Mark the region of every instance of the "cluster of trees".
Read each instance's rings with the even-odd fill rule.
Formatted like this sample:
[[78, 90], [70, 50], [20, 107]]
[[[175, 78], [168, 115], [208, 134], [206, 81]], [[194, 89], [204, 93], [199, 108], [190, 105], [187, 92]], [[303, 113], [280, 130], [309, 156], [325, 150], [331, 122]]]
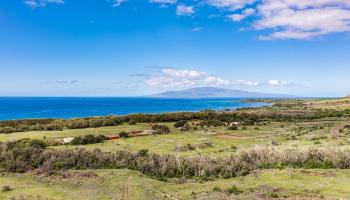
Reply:
[[209, 110], [198, 112], [182, 112], [174, 113], [152, 114], [133, 114], [125, 116], [115, 116], [93, 117], [70, 119], [36, 119], [24, 120], [0, 121], [0, 133], [6, 133], [30, 131], [40, 131], [44, 130], [48, 131], [53, 130], [74, 129], [83, 128], [93, 128], [105, 126], [113, 126], [125, 123], [133, 124], [138, 123], [176, 122], [180, 122], [179, 126], [186, 121], [193, 120], [200, 120], [205, 122], [204, 126], [219, 126], [225, 123], [234, 122], [239, 122], [243, 125], [253, 125], [260, 122], [267, 121], [295, 121], [309, 119], [317, 119], [327, 117], [337, 117], [350, 116], [350, 110], [311, 110], [295, 109], [293, 110], [273, 107], [271, 108], [257, 108], [241, 109], [232, 112], [210, 111]]
[[153, 125], [152, 128], [153, 131], [154, 129], [155, 133], [156, 134], [166, 134], [170, 133], [170, 128], [168, 126], [162, 125]]
[[226, 177], [226, 178], [249, 174], [253, 170], [260, 168], [282, 168], [286, 167], [303, 168], [331, 168], [350, 169], [350, 151], [342, 149], [328, 149], [278, 150], [274, 148], [264, 148], [238, 152], [235, 156], [223, 158], [218, 158], [202, 156], [188, 157], [179, 157], [171, 155], [166, 155], [150, 154], [146, 149], [139, 152], [120, 151], [112, 153], [103, 152], [97, 149], [90, 151], [82, 149], [59, 151], [49, 150], [41, 145], [34, 145], [29, 139], [25, 142], [20, 142], [4, 143], [0, 144], [0, 165], [5, 170], [9, 172], [25, 172], [30, 170], [39, 169], [43, 171], [68, 170], [74, 169], [78, 170], [87, 169], [125, 168], [139, 171], [147, 175], [161, 178], [176, 177], [198, 177], [206, 179], [221, 177]]
[[70, 143], [72, 145], [83, 145], [99, 143], [105, 142], [103, 141], [109, 139], [103, 135], [93, 136], [95, 135], [86, 135], [84, 136], [79, 136], [74, 138]]

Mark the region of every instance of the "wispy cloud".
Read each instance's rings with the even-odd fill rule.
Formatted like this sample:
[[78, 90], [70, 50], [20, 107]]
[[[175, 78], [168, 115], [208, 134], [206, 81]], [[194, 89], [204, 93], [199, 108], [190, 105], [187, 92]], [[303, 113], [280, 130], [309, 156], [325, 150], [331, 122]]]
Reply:
[[55, 83], [58, 84], [76, 84], [80, 82], [77, 80], [56, 80]]
[[176, 4], [177, 2], [177, 0], [149, 0], [150, 3], [159, 4], [162, 6], [160, 7], [168, 7], [168, 5]]
[[288, 86], [292, 84], [284, 80], [269, 80], [268, 82], [267, 80], [267, 85], [272, 86]]
[[236, 10], [241, 9], [248, 5], [252, 4], [257, 1], [255, 0], [204, 0], [208, 5], [216, 7], [221, 9]]
[[194, 28], [190, 31], [193, 32], [198, 32], [203, 30], [203, 28], [201, 27], [198, 27]]
[[255, 9], [249, 8], [244, 10], [243, 11], [241, 14], [234, 14], [228, 15], [229, 19], [232, 19], [230, 20], [238, 22], [252, 15], [253, 13], [254, 15]]
[[50, 4], [63, 4], [66, 2], [63, 0], [25, 0], [24, 3], [29, 7], [34, 9], [35, 8], [48, 6], [46, 5]]
[[190, 16], [195, 13], [194, 7], [192, 6], [187, 6], [183, 4], [181, 4], [177, 6], [176, 11], [176, 15], [181, 16]]
[[112, 3], [112, 7], [118, 7], [122, 5], [124, 3], [128, 1], [126, 0], [114, 0], [113, 5]]

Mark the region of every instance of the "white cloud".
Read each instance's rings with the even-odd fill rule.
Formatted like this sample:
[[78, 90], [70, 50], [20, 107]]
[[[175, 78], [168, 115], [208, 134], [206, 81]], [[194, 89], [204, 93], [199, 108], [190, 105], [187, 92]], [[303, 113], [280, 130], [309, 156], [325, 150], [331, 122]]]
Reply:
[[286, 81], [282, 80], [270, 80], [266, 82], [268, 83], [267, 84], [271, 86], [286, 86], [290, 84]]
[[65, 3], [64, 0], [25, 0], [24, 3], [29, 7], [34, 9], [35, 8], [41, 7], [45, 7], [46, 5], [51, 3], [54, 4], [63, 4]]
[[122, 6], [120, 5], [127, 1], [128, 0], [114, 0], [112, 7], [117, 7]]
[[201, 27], [198, 27], [194, 28], [190, 31], [193, 32], [198, 32], [203, 30], [203, 28]]
[[189, 16], [195, 13], [194, 7], [190, 6], [186, 6], [186, 5], [181, 4], [177, 6], [176, 10], [176, 14], [179, 16]]
[[247, 5], [254, 3], [257, 0], [205, 0], [205, 2], [209, 5], [219, 8], [223, 9], [236, 10], [244, 8]]
[[232, 19], [230, 20], [238, 22], [252, 15], [253, 13], [254, 15], [255, 9], [249, 8], [244, 10], [243, 11], [241, 14], [236, 14], [228, 15], [229, 19]]
[[177, 0], [149, 0], [150, 3], [156, 3], [165, 5], [168, 4], [173, 4], [177, 3]]
[[255, 24], [256, 29], [269, 29], [273, 32], [269, 35], [261, 36], [260, 39], [268, 40], [281, 39], [311, 39], [315, 37], [332, 33], [345, 32], [350, 32], [350, 0], [319, 0], [315, 1], [297, 0], [266, 0], [257, 7], [260, 18]]
[[181, 87], [204, 86], [223, 86], [227, 87], [240, 85], [243, 86], [257, 86], [260, 84], [256, 81], [236, 80], [229, 80], [220, 78], [213, 76], [208, 75], [207, 73], [194, 70], [181, 70], [170, 68], [163, 68], [159, 73], [151, 75], [146, 77], [145, 82], [148, 86], [159, 88], [172, 88]]

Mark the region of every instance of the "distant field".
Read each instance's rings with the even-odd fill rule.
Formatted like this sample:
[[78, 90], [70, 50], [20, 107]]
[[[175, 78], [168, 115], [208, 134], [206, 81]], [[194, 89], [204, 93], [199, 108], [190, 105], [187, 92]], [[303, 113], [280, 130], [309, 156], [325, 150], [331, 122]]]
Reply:
[[[205, 128], [194, 131], [182, 132], [173, 127], [173, 123], [158, 123], [171, 127], [172, 134], [136, 137], [124, 139], [110, 140], [103, 143], [80, 146], [89, 149], [99, 148], [104, 151], [109, 151], [126, 150], [137, 151], [141, 149], [148, 149], [151, 153], [183, 155], [210, 154], [214, 154], [218, 156], [229, 156], [238, 149], [242, 149], [257, 146], [268, 146], [277, 145], [284, 148], [291, 147], [295, 147], [324, 146], [330, 144], [349, 144], [350, 142], [347, 138], [337, 139], [338, 140], [331, 139], [331, 129], [338, 124], [345, 123], [347, 120], [338, 119], [334, 120], [304, 122], [296, 124], [297, 123], [274, 122], [259, 126], [253, 126], [247, 127], [247, 130], [241, 130], [231, 131], [224, 127], [219, 127]], [[67, 137], [87, 135], [90, 134], [95, 135], [106, 134], [104, 135], [117, 134], [122, 131], [140, 131], [149, 129], [148, 124], [129, 125], [125, 124], [117, 126], [96, 128], [80, 129], [75, 129], [60, 131], [39, 131], [20, 133], [4, 134], [0, 134], [0, 141], [4, 142], [17, 140], [25, 138], [51, 140], [58, 140]], [[78, 146], [66, 145], [50, 147], [56, 149], [73, 149]], [[194, 150], [178, 150], [188, 145], [200, 146]], [[319, 137], [320, 144], [314, 144], [314, 139]], [[294, 134], [298, 140], [289, 140]], [[298, 127], [303, 127], [302, 131], [297, 132]], [[212, 144], [209, 146], [201, 145], [207, 143]]]
[[315, 108], [328, 109], [336, 109], [341, 110], [346, 109], [350, 109], [350, 98], [343, 98], [341, 99], [331, 99], [317, 100], [307, 101], [306, 104], [311, 107]]

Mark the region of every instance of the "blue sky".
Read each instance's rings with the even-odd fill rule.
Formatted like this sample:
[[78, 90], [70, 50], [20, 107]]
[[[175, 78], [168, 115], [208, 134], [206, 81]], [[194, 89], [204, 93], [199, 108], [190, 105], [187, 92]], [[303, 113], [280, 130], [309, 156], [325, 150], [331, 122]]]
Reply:
[[342, 96], [350, 94], [350, 3], [346, 0], [332, 0], [313, 1], [291, 0], [132, 0], [125, 1], [116, 0], [12, 0], [0, 2], [0, 96], [137, 96], [172, 90], [203, 86], [212, 86], [253, 91], [290, 94], [302, 96]]

